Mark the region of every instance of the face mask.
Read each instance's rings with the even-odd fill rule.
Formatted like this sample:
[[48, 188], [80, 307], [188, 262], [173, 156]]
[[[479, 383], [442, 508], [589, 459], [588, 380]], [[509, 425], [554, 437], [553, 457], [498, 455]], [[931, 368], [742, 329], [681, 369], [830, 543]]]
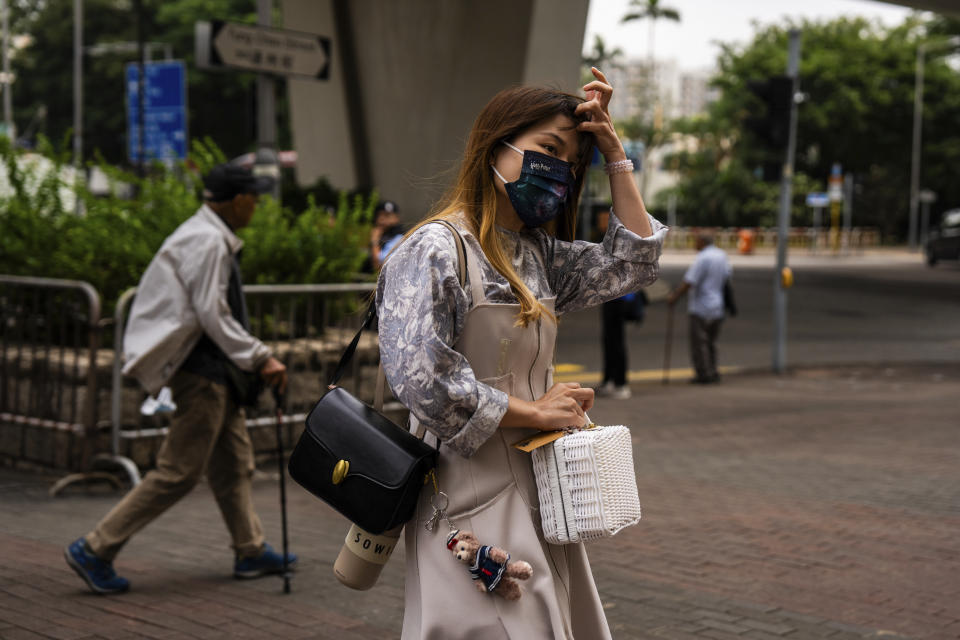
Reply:
[[525, 226], [532, 228], [537, 227], [554, 219], [559, 215], [566, 203], [572, 175], [568, 162], [534, 151], [522, 151], [509, 143], [503, 142], [507, 146], [524, 157], [520, 177], [515, 182], [509, 182], [493, 167], [493, 171], [504, 183], [506, 192], [517, 214]]

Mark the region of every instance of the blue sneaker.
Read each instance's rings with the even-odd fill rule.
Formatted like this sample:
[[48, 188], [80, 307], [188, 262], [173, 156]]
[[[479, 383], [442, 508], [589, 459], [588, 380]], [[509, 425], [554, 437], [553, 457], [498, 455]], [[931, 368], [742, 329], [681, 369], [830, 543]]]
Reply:
[[[239, 578], [254, 578], [269, 574], [278, 574], [283, 572], [283, 556], [275, 551], [269, 544], [264, 543], [260, 555], [255, 557], [237, 558], [234, 567], [234, 577]], [[287, 557], [288, 569], [292, 569], [297, 561], [297, 555], [288, 552]]]
[[102, 595], [125, 592], [129, 589], [130, 584], [128, 580], [117, 575], [111, 563], [100, 559], [89, 550], [83, 537], [81, 537], [68, 546], [64, 551], [65, 559], [67, 563], [86, 583], [95, 594]]

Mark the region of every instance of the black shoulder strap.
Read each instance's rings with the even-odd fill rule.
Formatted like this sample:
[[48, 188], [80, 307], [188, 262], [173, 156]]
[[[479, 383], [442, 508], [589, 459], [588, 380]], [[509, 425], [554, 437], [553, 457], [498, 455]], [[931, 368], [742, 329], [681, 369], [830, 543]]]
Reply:
[[[362, 332], [370, 326], [376, 316], [376, 303], [373, 299], [368, 308], [363, 321], [357, 333], [342, 355], [340, 360], [329, 383], [328, 388], [335, 387], [344, 373], [357, 348]], [[466, 279], [467, 259], [466, 250], [463, 238], [454, 225], [445, 220], [436, 220], [435, 222], [443, 225], [449, 229], [454, 237], [458, 255], [458, 276], [461, 286], [465, 285]]]
[[350, 343], [345, 350], [340, 359], [328, 386], [329, 390], [335, 387], [345, 371], [357, 348], [362, 332], [368, 328], [371, 324], [376, 315], [375, 299], [370, 304], [363, 321], [358, 331]]

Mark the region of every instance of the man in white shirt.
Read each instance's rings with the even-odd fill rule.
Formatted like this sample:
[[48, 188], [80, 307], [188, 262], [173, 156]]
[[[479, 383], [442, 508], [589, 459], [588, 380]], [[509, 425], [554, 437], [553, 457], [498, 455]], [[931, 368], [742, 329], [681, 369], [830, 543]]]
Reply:
[[696, 373], [691, 382], [701, 384], [715, 383], [719, 381], [716, 363], [716, 351], [715, 344], [725, 315], [724, 286], [732, 274], [732, 268], [724, 251], [714, 246], [712, 237], [706, 233], [697, 236], [696, 245], [698, 255], [685, 274], [682, 284], [669, 294], [667, 301], [671, 306], [681, 297], [689, 292], [688, 306], [691, 358]]

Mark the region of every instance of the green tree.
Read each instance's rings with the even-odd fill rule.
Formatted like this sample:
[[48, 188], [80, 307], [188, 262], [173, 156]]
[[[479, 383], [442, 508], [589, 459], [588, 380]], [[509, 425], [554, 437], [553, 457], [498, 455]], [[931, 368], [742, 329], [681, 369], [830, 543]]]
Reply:
[[[651, 203], [655, 210], [663, 208], [668, 197], [672, 194], [677, 196], [677, 211], [682, 224], [725, 227], [744, 226], [775, 226], [779, 196], [779, 183], [767, 183], [757, 178], [756, 169], [741, 157], [730, 134], [733, 125], [712, 111], [709, 115], [674, 121], [671, 128], [671, 138], [680, 149], [666, 160], [684, 177], [677, 187], [659, 193], [656, 202]], [[805, 194], [814, 189], [812, 180], [804, 174], [798, 174], [795, 178], [790, 222], [795, 225], [805, 225]]]
[[[752, 42], [743, 47], [724, 45], [718, 60], [719, 72], [712, 81], [722, 95], [711, 107], [704, 127], [712, 134], [698, 137], [699, 150], [682, 159], [682, 181], [677, 190], [684, 220], [698, 223], [712, 211], [725, 210], [726, 224], [752, 225], [768, 220], [776, 205], [763, 195], [768, 189], [754, 175], [762, 154], [756, 143], [743, 133], [743, 122], [752, 107], [752, 98], [746, 83], [782, 73], [786, 65], [788, 30], [795, 25], [803, 30], [800, 89], [809, 97], [799, 106], [795, 190], [799, 198], [810, 188], [824, 190], [831, 165], [837, 161], [856, 176], [857, 190], [854, 201], [854, 224], [879, 227], [886, 239], [901, 238], [905, 232], [908, 207], [915, 54], [917, 46], [932, 24], [917, 15], [890, 29], [858, 17], [759, 27]], [[951, 168], [960, 164], [960, 135], [955, 114], [960, 113], [960, 75], [939, 57], [928, 61], [924, 110], [923, 186], [938, 192], [943, 203], [960, 203], [960, 184], [951, 177]], [[801, 208], [794, 211], [800, 220], [809, 217]]]
[[[213, 138], [229, 158], [253, 149], [255, 138], [255, 75], [247, 72], [216, 72], [199, 70], [194, 63], [194, 23], [199, 20], [219, 19], [256, 23], [255, 3], [250, 0], [143, 0], [146, 41], [170, 44], [174, 58], [187, 62], [189, 136], [194, 139]], [[12, 0], [12, 31], [33, 35], [33, 43], [18, 54], [11, 65], [18, 78], [14, 88], [15, 119], [22, 131], [33, 121], [35, 133], [41, 133], [54, 140], [64, 140], [73, 127], [72, 89], [73, 85], [73, 2], [68, 0]], [[136, 61], [137, 53], [107, 52], [91, 54], [89, 46], [137, 41], [137, 19], [131, 0], [84, 0], [84, 42], [87, 52], [84, 57], [84, 148], [88, 158], [98, 149], [106, 161], [116, 164], [126, 163], [127, 148], [124, 65]], [[283, 146], [290, 142], [285, 93], [282, 80], [278, 85], [279, 143]], [[154, 48], [153, 56], [156, 60], [161, 52]]]

